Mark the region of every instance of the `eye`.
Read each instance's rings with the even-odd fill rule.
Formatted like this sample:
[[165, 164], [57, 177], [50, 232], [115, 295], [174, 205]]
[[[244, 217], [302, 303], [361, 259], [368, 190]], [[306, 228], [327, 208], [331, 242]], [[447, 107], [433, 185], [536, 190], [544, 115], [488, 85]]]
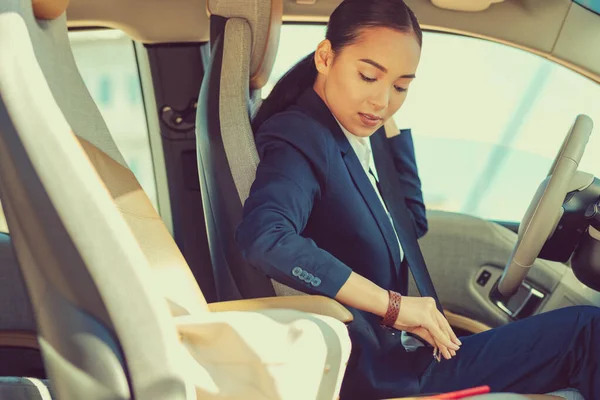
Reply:
[[372, 78], [368, 77], [365, 75], [359, 72], [359, 74], [362, 80], [366, 81], [367, 82], [375, 82], [376, 80], [376, 78]]
[[408, 90], [407, 88], [403, 88], [398, 86], [394, 86], [395, 90], [398, 92], [402, 93], [407, 91]]

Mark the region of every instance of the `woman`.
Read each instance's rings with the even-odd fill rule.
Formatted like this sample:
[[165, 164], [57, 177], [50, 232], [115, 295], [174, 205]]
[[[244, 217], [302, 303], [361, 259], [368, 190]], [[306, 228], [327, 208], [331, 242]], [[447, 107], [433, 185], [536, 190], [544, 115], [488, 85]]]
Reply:
[[[244, 207], [244, 217], [237, 233], [237, 241], [249, 262], [276, 280], [303, 291], [332, 297], [348, 307], [356, 318], [349, 326], [353, 349], [342, 389], [342, 399], [371, 399], [453, 390], [487, 383], [495, 391], [542, 393], [573, 386], [589, 399], [600, 399], [600, 348], [593, 337], [600, 332], [600, 313], [593, 307], [578, 307], [546, 313], [459, 341], [436, 305], [436, 297], [416, 239], [426, 231], [426, 219], [416, 168], [411, 168], [410, 136], [382, 128], [399, 109], [416, 74], [421, 51], [422, 34], [413, 12], [400, 0], [344, 0], [331, 16], [325, 38], [313, 53], [301, 61], [280, 80], [255, 117], [256, 143], [261, 159], [251, 193]], [[408, 264], [424, 297], [406, 297]]]

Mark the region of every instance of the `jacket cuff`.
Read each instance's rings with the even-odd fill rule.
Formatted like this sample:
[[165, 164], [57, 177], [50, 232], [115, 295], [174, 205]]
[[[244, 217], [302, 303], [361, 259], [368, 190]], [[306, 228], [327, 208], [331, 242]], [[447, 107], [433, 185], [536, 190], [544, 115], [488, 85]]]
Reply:
[[315, 270], [308, 265], [305, 266], [301, 263], [297, 263], [291, 268], [289, 278], [291, 278], [293, 283], [292, 286], [299, 290], [306, 292], [323, 295], [331, 298], [335, 298], [340, 289], [346, 282], [352, 272], [351, 268], [336, 259], [335, 265], [331, 265], [319, 271]]

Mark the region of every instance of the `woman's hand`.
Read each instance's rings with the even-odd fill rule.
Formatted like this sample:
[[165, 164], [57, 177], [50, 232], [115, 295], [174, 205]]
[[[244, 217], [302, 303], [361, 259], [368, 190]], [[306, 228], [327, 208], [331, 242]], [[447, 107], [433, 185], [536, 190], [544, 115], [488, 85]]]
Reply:
[[445, 317], [439, 311], [434, 300], [428, 297], [417, 297], [403, 296], [401, 301], [400, 312], [396, 321], [394, 328], [412, 333], [419, 336], [434, 347], [434, 356], [438, 353], [449, 359], [456, 354], [460, 347], [461, 343], [454, 333]]
[[[418, 297], [402, 296], [399, 313], [394, 328], [412, 333], [419, 336], [433, 346], [436, 352], [448, 359], [455, 355], [461, 344], [443, 315], [437, 310], [435, 301], [428, 297]], [[382, 318], [386, 315], [389, 304], [389, 293], [365, 278], [356, 273], [352, 272], [349, 278], [336, 295], [335, 299], [348, 306], [372, 313]]]
[[400, 134], [400, 132], [392, 116], [385, 122], [384, 126], [387, 139], [396, 136]]

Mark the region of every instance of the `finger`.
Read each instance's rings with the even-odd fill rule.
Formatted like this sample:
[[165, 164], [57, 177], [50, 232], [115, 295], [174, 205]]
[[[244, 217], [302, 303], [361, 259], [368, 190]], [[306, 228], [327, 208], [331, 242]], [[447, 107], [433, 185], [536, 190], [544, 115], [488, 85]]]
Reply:
[[454, 333], [448, 321], [444, 316], [443, 314], [438, 311], [436, 314], [436, 317], [439, 323], [443, 330], [445, 330], [449, 337], [452, 342], [458, 345], [460, 344], [456, 343], [458, 339]]
[[428, 343], [433, 347], [433, 358], [438, 362], [440, 362], [442, 356], [442, 352], [439, 347], [432, 335], [426, 329], [422, 327], [407, 330], [417, 336]]
[[453, 357], [452, 356], [448, 348], [438, 343], [438, 362], [439, 362], [442, 356], [447, 360], [449, 360]]
[[447, 333], [450, 339], [455, 345], [460, 346], [460, 342], [456, 336], [449, 323], [445, 317], [438, 311], [436, 314], [436, 317], [442, 329], [443, 330]]
[[448, 329], [450, 336], [450, 337], [453, 342], [454, 343], [460, 346], [462, 345], [462, 343], [456, 335], [448, 321], [446, 317], [443, 315], [438, 311], [438, 312], [440, 316], [443, 320]]
[[442, 356], [442, 351], [441, 349], [436, 347], [436, 354], [434, 356], [435, 359], [438, 363], [441, 362], [443, 355]]
[[457, 351], [460, 349], [460, 345], [456, 344], [453, 339], [454, 335], [454, 333], [452, 329], [444, 318], [438, 312], [439, 318], [438, 322], [440, 327], [440, 328], [447, 336], [451, 343], [449, 347], [448, 345], [448, 350], [452, 350]]
[[454, 344], [450, 339], [447, 333], [441, 329], [437, 320], [433, 315], [428, 322], [423, 326], [427, 329], [437, 342], [438, 344], [454, 350], [458, 350], [459, 349], [458, 345]]
[[425, 328], [419, 327], [417, 328], [409, 329], [405, 329], [406, 331], [411, 333], [417, 336], [428, 343], [433, 347], [437, 347], [433, 337], [431, 335]]
[[[447, 357], [444, 354], [444, 349], [449, 350], [444, 346], [440, 346], [435, 340], [431, 334], [424, 328], [421, 327], [413, 329], [406, 330], [417, 336], [425, 341], [430, 344], [433, 348], [433, 356], [439, 363], [441, 356]], [[446, 354], [452, 354], [451, 352]]]
[[452, 356], [449, 349], [447, 348], [443, 348], [442, 351], [442, 353], [444, 357], [446, 360], [450, 360], [452, 357]]

